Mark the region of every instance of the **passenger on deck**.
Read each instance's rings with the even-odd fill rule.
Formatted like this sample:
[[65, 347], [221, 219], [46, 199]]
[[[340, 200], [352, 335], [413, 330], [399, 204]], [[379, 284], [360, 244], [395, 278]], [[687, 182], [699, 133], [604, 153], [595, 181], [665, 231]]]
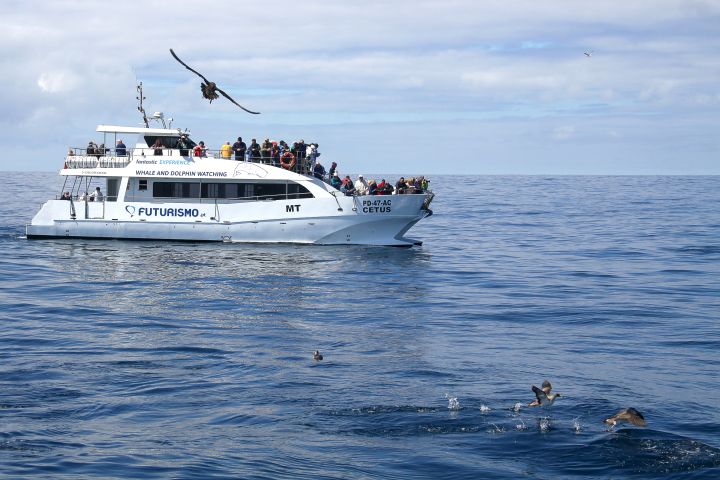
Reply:
[[89, 200], [92, 201], [96, 201], [100, 202], [104, 200], [104, 196], [101, 191], [100, 187], [98, 186], [93, 193], [89, 195]]
[[421, 187], [423, 191], [427, 191], [429, 187], [429, 180], [423, 177], [421, 177]]
[[340, 189], [342, 185], [342, 181], [341, 181], [337, 172], [336, 173], [335, 171], [330, 180], [330, 185], [339, 190]]
[[67, 191], [63, 193], [60, 199], [63, 200], [71, 201], [72, 199], [70, 194], [71, 193]]
[[413, 191], [412, 193], [418, 194], [423, 193], [423, 189], [422, 184], [423, 178], [422, 176], [415, 179], [414, 178], [413, 187]]
[[276, 142], [272, 145], [270, 152], [271, 164], [277, 168], [280, 164], [280, 159], [281, 157], [280, 148]]
[[354, 195], [356, 193], [355, 190], [354, 184], [349, 175], [346, 175], [344, 179], [342, 181], [342, 185], [340, 189], [345, 195], [350, 196]]
[[92, 141], [89, 141], [88, 145], [86, 148], [86, 154], [87, 156], [91, 156], [96, 154], [97, 145]]
[[241, 161], [245, 160], [245, 155], [247, 147], [245, 143], [243, 142], [242, 137], [238, 137], [236, 142], [234, 143], [232, 147], [235, 154], [235, 161]]
[[397, 183], [396, 181], [395, 189], [397, 194], [402, 194], [406, 193], [407, 188], [408, 188], [406, 183], [404, 177], [400, 177], [400, 178]]
[[323, 181], [326, 173], [326, 171], [322, 164], [318, 161], [315, 165], [313, 169], [313, 175], [317, 178]]
[[71, 146], [68, 150], [67, 156], [73, 156], [75, 155], [74, 150]]
[[126, 145], [124, 144], [122, 139], [118, 139], [116, 143], [116, 156], [126, 156], [127, 154]]
[[309, 171], [314, 171], [315, 165], [317, 158], [320, 154], [317, 150], [318, 146], [317, 144], [308, 144], [306, 148], [306, 153], [307, 163]]
[[367, 195], [369, 186], [367, 182], [364, 178], [362, 174], [360, 174], [354, 185], [355, 186], [355, 190], [357, 195]]
[[252, 139], [251, 144], [249, 148], [250, 152], [250, 161], [253, 162], [257, 162], [259, 161], [261, 157], [260, 150], [260, 146], [257, 142], [256, 139]]
[[80, 201], [90, 201], [90, 195], [86, 190], [79, 198]]
[[270, 163], [272, 143], [270, 142], [269, 138], [267, 138], [263, 141], [260, 152], [262, 161], [264, 163]]
[[297, 162], [298, 167], [298, 171], [301, 171], [301, 173], [304, 173], [304, 169], [308, 168], [306, 162], [306, 146], [303, 139], [296, 143], [295, 154]]
[[231, 146], [229, 141], [227, 142], [221, 146], [220, 151], [221, 157], [224, 159], [230, 159], [232, 154], [232, 146]]
[[193, 149], [193, 153], [195, 157], [206, 157], [207, 155], [207, 149], [205, 146], [204, 141], [200, 141]]
[[376, 195], [377, 193], [377, 184], [374, 179], [371, 179], [368, 183], [368, 195]]
[[186, 134], [182, 134], [178, 140], [177, 145], [177, 146], [179, 150], [179, 154], [184, 157], [189, 155], [189, 148], [190, 144], [189, 142]]
[[329, 181], [330, 180], [332, 180], [332, 178], [336, 172], [337, 167], [337, 163], [336, 162], [332, 162], [330, 169], [328, 172]]
[[154, 155], [157, 156], [162, 156], [163, 154], [163, 145], [160, 139], [161, 138], [157, 138], [155, 142], [151, 148], [155, 149], [154, 150]]
[[385, 189], [386, 183], [385, 179], [383, 178], [380, 183], [377, 184], [377, 190], [378, 190], [376, 194], [383, 194]]

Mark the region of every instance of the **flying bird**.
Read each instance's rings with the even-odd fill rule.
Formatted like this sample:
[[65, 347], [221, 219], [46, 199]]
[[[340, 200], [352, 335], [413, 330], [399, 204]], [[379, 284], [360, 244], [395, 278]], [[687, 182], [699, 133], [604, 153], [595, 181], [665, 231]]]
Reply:
[[584, 52], [584, 55], [588, 57], [591, 57], [594, 52], [593, 50], [592, 50], [588, 52]]
[[625, 421], [634, 425], [643, 427], [647, 425], [643, 415], [637, 410], [631, 407], [629, 407], [620, 411], [615, 415], [604, 420], [605, 423], [615, 426], [619, 422]]
[[317, 350], [313, 352], [313, 359], [317, 361], [323, 360], [323, 357], [321, 353]]
[[208, 80], [201, 74], [184, 63], [175, 53], [171, 48], [170, 52], [175, 59], [187, 69], [199, 76], [204, 81], [201, 85], [201, 90], [204, 98], [210, 100], [210, 103], [218, 98], [218, 92], [237, 106], [249, 113], [254, 114], [258, 114], [261, 112], [256, 112], [249, 110], [238, 103], [225, 92], [221, 89], [215, 83]]
[[552, 405], [556, 398], [560, 397], [562, 395], [559, 393], [555, 394], [551, 393], [552, 387], [549, 381], [545, 380], [542, 385], [542, 388], [539, 388], [532, 384], [532, 391], [536, 394], [536, 399], [528, 404], [529, 407], [540, 406], [544, 407], [545, 406]]

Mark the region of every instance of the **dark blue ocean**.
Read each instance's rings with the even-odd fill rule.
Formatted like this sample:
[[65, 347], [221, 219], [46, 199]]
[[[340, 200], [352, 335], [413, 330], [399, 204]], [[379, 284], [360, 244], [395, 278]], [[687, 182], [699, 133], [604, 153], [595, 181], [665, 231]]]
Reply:
[[[413, 249], [75, 240], [25, 240], [24, 227], [45, 199], [62, 192], [56, 173], [6, 173], [0, 204], [0, 476], [11, 478], [501, 478], [645, 478], [720, 479], [720, 177], [447, 176], [431, 178], [435, 214], [409, 231], [425, 245]], [[546, 379], [563, 395], [551, 408], [512, 408], [535, 398], [530, 388]], [[648, 428], [621, 425], [610, 431], [601, 420], [630, 405], [644, 413]], [[311, 359], [316, 348], [326, 357], [319, 363]]]

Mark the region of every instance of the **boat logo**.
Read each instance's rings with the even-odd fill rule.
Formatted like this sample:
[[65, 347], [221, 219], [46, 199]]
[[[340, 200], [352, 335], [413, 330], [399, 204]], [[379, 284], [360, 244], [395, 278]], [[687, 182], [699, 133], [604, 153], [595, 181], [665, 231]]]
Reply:
[[265, 178], [268, 174], [267, 170], [253, 163], [243, 163], [245, 162], [238, 164], [233, 173], [233, 177], [248, 175], [252, 175], [260, 178]]
[[133, 217], [136, 210], [136, 208], [135, 207], [131, 205], [127, 205], [125, 208], [125, 210], [129, 213], [131, 217]]

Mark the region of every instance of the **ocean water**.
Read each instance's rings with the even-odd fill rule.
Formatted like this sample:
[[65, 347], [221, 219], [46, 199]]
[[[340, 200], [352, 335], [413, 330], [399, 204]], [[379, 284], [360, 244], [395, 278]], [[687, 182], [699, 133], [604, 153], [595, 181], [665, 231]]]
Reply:
[[[720, 478], [720, 414], [717, 406], [720, 360], [720, 177], [594, 177], [492, 176], [431, 178], [435, 214], [410, 230], [425, 245], [413, 249], [72, 240], [25, 240], [24, 227], [44, 199], [62, 190], [56, 174], [4, 173], [6, 186], [0, 196], [0, 476], [11, 478], [408, 478]], [[629, 405], [645, 414], [647, 429], [620, 425], [609, 431], [602, 419]], [[550, 409], [528, 408], [532, 386], [546, 379], [563, 395]], [[315, 348], [325, 355], [321, 363], [311, 360]]]

